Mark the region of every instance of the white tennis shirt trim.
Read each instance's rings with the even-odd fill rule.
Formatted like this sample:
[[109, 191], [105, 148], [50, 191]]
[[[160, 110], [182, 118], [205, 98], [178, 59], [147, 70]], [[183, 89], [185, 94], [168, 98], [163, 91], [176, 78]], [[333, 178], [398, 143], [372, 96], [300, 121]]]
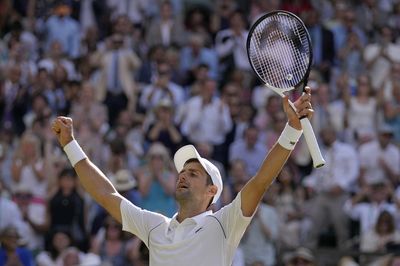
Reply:
[[191, 218], [186, 219], [180, 224], [176, 219], [176, 215], [172, 218], [168, 218], [160, 214], [140, 209], [124, 198], [121, 203], [121, 213], [123, 229], [136, 235], [146, 244], [150, 251], [150, 265], [155, 266], [167, 265], [182, 266], [186, 265], [207, 266], [213, 265], [218, 266], [230, 266], [232, 262], [235, 251], [244, 233], [252, 218], [243, 216], [241, 209], [241, 197], [239, 193], [233, 202], [214, 213], [208, 211]]

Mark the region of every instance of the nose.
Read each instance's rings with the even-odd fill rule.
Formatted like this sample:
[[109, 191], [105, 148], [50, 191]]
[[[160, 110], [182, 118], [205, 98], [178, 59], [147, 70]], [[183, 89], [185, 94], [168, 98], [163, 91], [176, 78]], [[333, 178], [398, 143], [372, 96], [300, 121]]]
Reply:
[[182, 181], [186, 181], [186, 177], [187, 178], [185, 173], [183, 172], [182, 172], [178, 174], [178, 182]]

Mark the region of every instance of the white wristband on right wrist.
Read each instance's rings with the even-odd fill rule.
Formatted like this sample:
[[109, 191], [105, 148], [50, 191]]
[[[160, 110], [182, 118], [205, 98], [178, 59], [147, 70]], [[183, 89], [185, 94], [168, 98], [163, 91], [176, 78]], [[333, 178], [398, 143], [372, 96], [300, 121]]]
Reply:
[[77, 163], [82, 160], [87, 158], [86, 154], [84, 152], [76, 140], [72, 140], [66, 145], [63, 148], [72, 166], [75, 167], [76, 163]]
[[287, 123], [278, 140], [278, 143], [284, 148], [288, 150], [292, 150], [294, 149], [296, 144], [301, 136], [303, 131], [302, 130], [298, 130], [292, 127]]

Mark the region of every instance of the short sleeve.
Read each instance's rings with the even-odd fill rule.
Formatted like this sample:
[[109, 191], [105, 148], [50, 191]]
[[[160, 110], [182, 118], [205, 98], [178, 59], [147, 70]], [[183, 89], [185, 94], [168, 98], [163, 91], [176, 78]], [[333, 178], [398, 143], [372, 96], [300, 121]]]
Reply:
[[238, 193], [235, 199], [229, 204], [222, 208], [213, 215], [219, 219], [226, 233], [228, 242], [232, 244], [238, 244], [251, 220], [252, 220], [253, 216], [249, 217], [244, 216], [241, 209], [241, 193]]
[[147, 245], [149, 233], [152, 229], [161, 224], [167, 222], [168, 218], [160, 214], [141, 209], [124, 198], [121, 202], [120, 206], [122, 222], [122, 229], [135, 235], [143, 241]]

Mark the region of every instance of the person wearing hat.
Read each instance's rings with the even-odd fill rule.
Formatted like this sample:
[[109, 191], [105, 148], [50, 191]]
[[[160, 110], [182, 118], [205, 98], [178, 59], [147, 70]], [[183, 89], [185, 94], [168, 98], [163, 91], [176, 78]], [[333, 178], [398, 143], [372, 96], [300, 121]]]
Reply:
[[218, 200], [221, 194], [223, 185], [220, 173], [216, 167], [209, 161], [201, 157], [193, 145], [185, 145], [174, 154], [174, 162], [178, 175], [175, 190], [175, 198], [179, 206], [178, 211], [172, 218], [157, 213], [144, 210], [134, 205], [120, 195], [101, 170], [92, 163], [74, 138], [73, 131], [73, 119], [66, 117], [59, 116], [53, 121], [52, 129], [78, 175], [84, 189], [118, 221], [122, 223], [123, 230], [133, 233], [144, 242], [150, 251], [150, 265], [218, 265], [231, 265], [236, 249], [260, 202], [265, 192], [278, 174], [285, 163], [302, 133], [299, 117], [304, 116], [311, 117], [313, 112], [311, 105], [311, 89], [306, 86], [306, 91], [295, 103], [297, 113], [289, 105], [288, 97], [283, 98], [283, 106], [288, 118], [288, 122], [277, 142], [266, 157], [256, 175], [250, 179], [232, 202], [214, 213], [208, 208]]
[[285, 266], [316, 266], [314, 257], [312, 253], [309, 249], [303, 247], [299, 247], [298, 249], [285, 255], [283, 260]]

